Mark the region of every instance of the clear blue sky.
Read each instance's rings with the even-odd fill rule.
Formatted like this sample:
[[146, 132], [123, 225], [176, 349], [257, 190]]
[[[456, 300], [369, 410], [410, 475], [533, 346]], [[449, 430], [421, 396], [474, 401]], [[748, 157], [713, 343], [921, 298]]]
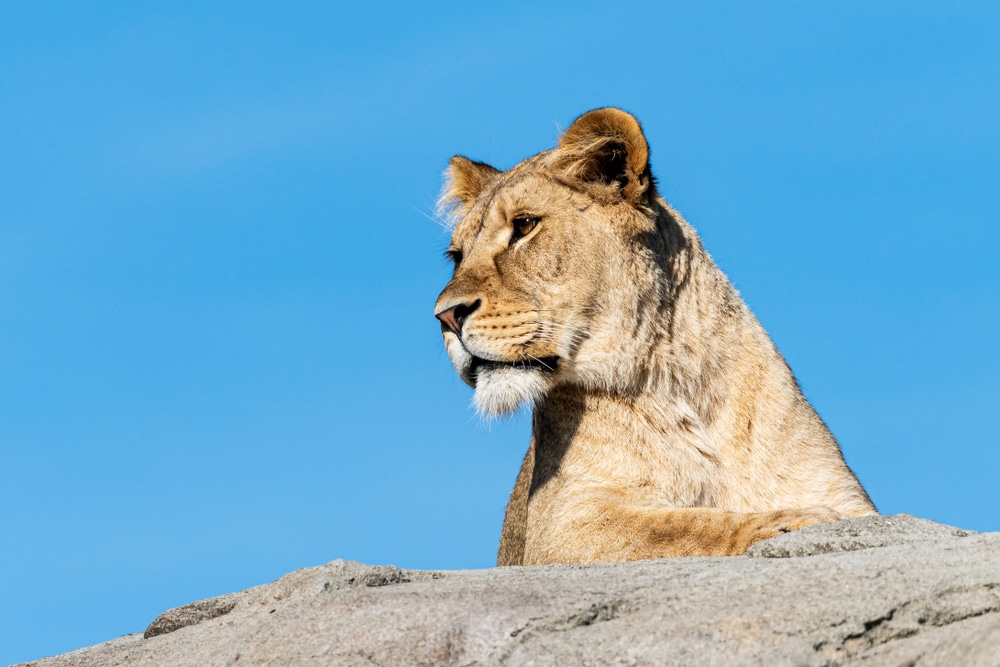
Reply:
[[556, 142], [558, 129], [589, 108], [613, 104], [631, 110], [644, 122], [662, 192], [692, 224], [776, 341], [878, 506], [979, 530], [1000, 530], [1000, 261], [1000, 5], [992, 2], [534, 3], [454, 4], [289, 2], [55, 3], [38, 1], [0, 4], [0, 628], [0, 664], [37, 658], [138, 631], [168, 607], [266, 582], [294, 569], [342, 558], [420, 568], [478, 568], [492, 565], [505, 502], [528, 439], [527, 417], [481, 425], [442, 348], [431, 305], [447, 278], [446, 234], [429, 216], [446, 160], [455, 152], [505, 167]]

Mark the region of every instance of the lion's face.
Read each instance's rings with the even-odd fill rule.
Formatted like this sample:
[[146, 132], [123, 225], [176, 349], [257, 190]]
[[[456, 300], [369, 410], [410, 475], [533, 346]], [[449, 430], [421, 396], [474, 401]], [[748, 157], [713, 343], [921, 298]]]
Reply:
[[[644, 240], [650, 229], [650, 218], [639, 210], [649, 187], [627, 189], [630, 182], [649, 181], [644, 139], [641, 169], [630, 169], [627, 151], [636, 151], [632, 126], [599, 125], [597, 137], [576, 127], [598, 111], [581, 117], [567, 132], [559, 148], [532, 157], [504, 173], [461, 157], [452, 159], [445, 197], [455, 203], [459, 213], [448, 254], [455, 263], [455, 275], [440, 295], [435, 308], [449, 356], [462, 379], [474, 387], [477, 409], [490, 415], [510, 412], [525, 402], [534, 402], [558, 383], [591, 382], [609, 372], [609, 358], [621, 357], [622, 336], [635, 327], [647, 279], [642, 267], [649, 256]], [[588, 150], [582, 151], [567, 139], [585, 143]]]

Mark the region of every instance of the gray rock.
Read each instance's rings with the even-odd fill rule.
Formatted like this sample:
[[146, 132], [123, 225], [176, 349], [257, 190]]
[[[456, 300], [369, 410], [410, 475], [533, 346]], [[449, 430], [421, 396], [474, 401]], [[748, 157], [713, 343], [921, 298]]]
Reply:
[[227, 614], [235, 608], [237, 602], [241, 596], [236, 593], [200, 601], [166, 611], [156, 618], [147, 628], [143, 636], [149, 638], [172, 632], [176, 630]]
[[754, 546], [747, 558], [682, 558], [584, 566], [519, 567], [476, 571], [420, 572], [341, 561], [294, 572], [270, 584], [165, 612], [142, 633], [32, 663], [36, 667], [218, 665], [379, 665], [841, 665], [1000, 666], [1000, 533], [975, 534], [907, 516], [866, 518], [807, 528]]
[[759, 543], [748, 550], [747, 555], [753, 557], [780, 558], [810, 556], [839, 552], [966, 537], [976, 533], [906, 515], [892, 516], [873, 516], [810, 527], [782, 535]]

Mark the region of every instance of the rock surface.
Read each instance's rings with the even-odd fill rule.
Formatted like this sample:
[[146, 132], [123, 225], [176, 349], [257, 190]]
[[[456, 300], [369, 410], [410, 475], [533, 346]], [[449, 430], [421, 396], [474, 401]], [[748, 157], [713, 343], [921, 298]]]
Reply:
[[406, 665], [731, 665], [1000, 666], [1000, 533], [975, 534], [908, 516], [863, 518], [807, 528], [755, 545], [746, 557], [673, 559], [583, 566], [549, 566], [470, 571], [423, 572], [340, 561], [296, 571], [272, 583], [164, 612], [145, 632], [28, 664], [34, 667], [316, 665], [355, 667]]

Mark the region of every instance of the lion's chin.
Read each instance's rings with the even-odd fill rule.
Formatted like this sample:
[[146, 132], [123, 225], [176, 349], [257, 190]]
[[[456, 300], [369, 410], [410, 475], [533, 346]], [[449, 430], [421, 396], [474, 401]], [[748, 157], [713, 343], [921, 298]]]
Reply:
[[497, 417], [511, 413], [523, 405], [532, 405], [548, 392], [549, 384], [542, 370], [531, 367], [503, 366], [488, 366], [477, 369], [473, 401], [478, 413], [487, 417]]

